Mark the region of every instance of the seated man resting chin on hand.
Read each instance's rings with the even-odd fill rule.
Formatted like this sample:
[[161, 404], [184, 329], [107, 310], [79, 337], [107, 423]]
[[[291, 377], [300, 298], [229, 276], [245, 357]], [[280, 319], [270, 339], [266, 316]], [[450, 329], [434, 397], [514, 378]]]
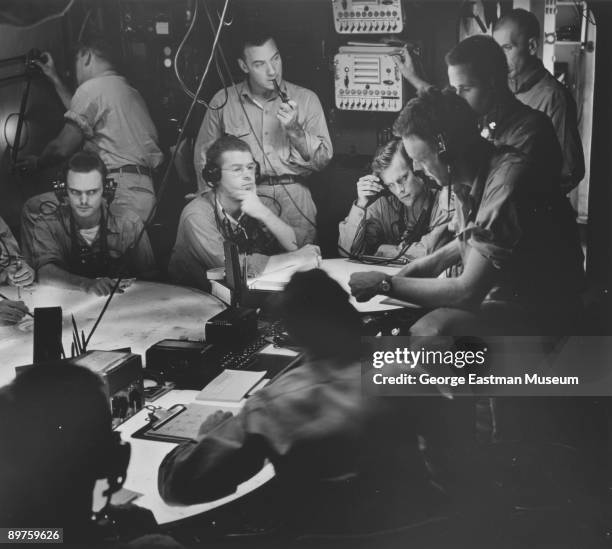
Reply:
[[169, 264], [169, 275], [174, 282], [195, 287], [207, 288], [206, 270], [224, 265], [224, 242], [228, 240], [236, 244], [240, 253], [246, 254], [248, 276], [258, 276], [266, 272], [292, 266], [304, 268], [313, 268], [319, 265], [320, 251], [318, 247], [310, 244], [298, 249], [294, 229], [283, 220], [283, 212], [279, 204], [273, 197], [258, 196], [256, 186], [256, 173], [257, 167], [248, 145], [236, 137], [227, 135], [214, 142], [206, 153], [207, 163], [202, 174], [213, 191], [201, 195], [186, 206], [181, 215], [176, 241]]

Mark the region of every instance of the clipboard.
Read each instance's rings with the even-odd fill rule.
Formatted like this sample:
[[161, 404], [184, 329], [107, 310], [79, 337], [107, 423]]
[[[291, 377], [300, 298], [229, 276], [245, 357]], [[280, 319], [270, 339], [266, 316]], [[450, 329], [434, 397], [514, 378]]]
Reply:
[[196, 441], [201, 424], [212, 414], [220, 410], [237, 413], [239, 409], [216, 405], [201, 404], [196, 401], [187, 405], [177, 404], [165, 410], [155, 411], [156, 415], [160, 415], [158, 420], [149, 421], [146, 425], [134, 432], [131, 436], [140, 439], [163, 442], [180, 443], [191, 440]]

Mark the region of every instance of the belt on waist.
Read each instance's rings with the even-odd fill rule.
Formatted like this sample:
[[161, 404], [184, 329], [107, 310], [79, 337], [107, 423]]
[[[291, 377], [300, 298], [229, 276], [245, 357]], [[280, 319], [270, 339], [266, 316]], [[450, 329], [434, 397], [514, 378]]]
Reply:
[[298, 175], [284, 174], [285, 175], [272, 176], [262, 175], [258, 181], [258, 184], [274, 186], [275, 185], [284, 185], [296, 183], [304, 184], [306, 182], [306, 178], [302, 176]]
[[125, 173], [138, 174], [147, 176], [152, 177], [153, 171], [148, 167], [136, 165], [125, 165], [118, 168], [113, 168], [108, 170], [108, 173]]

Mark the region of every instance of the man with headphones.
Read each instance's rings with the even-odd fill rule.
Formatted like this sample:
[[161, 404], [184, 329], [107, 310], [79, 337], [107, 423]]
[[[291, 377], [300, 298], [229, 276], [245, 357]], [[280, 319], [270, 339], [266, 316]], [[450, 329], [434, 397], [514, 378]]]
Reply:
[[333, 149], [321, 103], [314, 92], [284, 80], [281, 55], [272, 34], [257, 27], [250, 29], [242, 40], [238, 64], [246, 77], [244, 81], [219, 91], [212, 99], [203, 120], [194, 148], [194, 163], [200, 191], [206, 191], [206, 184], [201, 175], [206, 159], [207, 151], [214, 141], [224, 134], [234, 135], [245, 141], [261, 167], [261, 175], [258, 181], [260, 193], [268, 195], [278, 202], [288, 223], [295, 229], [298, 247], [316, 240], [316, 208], [305, 180], [314, 172], [320, 171], [331, 161]]
[[[12, 383], [0, 389], [0, 464], [0, 526], [13, 528], [39, 526], [63, 528], [64, 542], [82, 547], [181, 547], [166, 536], [147, 536], [127, 545], [120, 545], [123, 533], [129, 531], [131, 538], [156, 531], [157, 525], [148, 511], [135, 506], [119, 509], [107, 504], [99, 514], [98, 522], [92, 520], [93, 489], [98, 479], [107, 480], [108, 487], [104, 494], [108, 499], [123, 486], [130, 458], [130, 444], [121, 440], [119, 433], [112, 431], [111, 411], [103, 380], [91, 370], [63, 361], [39, 366], [33, 366], [18, 374]], [[104, 543], [110, 536], [112, 543]]]
[[[22, 218], [22, 229], [24, 253], [36, 270], [39, 282], [77, 289], [102, 296], [109, 294], [114, 284], [113, 277], [124, 276], [151, 278], [155, 275], [156, 267], [150, 244], [141, 220], [133, 211], [108, 207], [113, 199], [116, 185], [112, 179], [108, 179], [104, 163], [95, 153], [82, 151], [72, 156], [68, 162], [65, 179], [55, 183], [55, 193], [59, 206], [54, 202], [42, 201], [40, 197], [34, 197], [25, 203]], [[37, 206], [38, 212], [32, 215]]]
[[[547, 193], [552, 189], [562, 189], [562, 152], [553, 127], [547, 116], [521, 102], [513, 96], [508, 84], [508, 66], [502, 49], [490, 36], [474, 35], [463, 40], [449, 51], [445, 57], [448, 71], [448, 78], [451, 89], [465, 100], [477, 115], [482, 136], [495, 144], [515, 147], [523, 153], [532, 166], [530, 180], [526, 183], [534, 194]], [[419, 90], [427, 89], [430, 85], [416, 75], [410, 54], [407, 50], [402, 58], [395, 58], [405, 78]]]
[[30, 156], [22, 159], [20, 165], [23, 170], [33, 170], [44, 169], [62, 162], [82, 147], [99, 155], [117, 183], [116, 204], [136, 212], [144, 222], [151, 213], [156, 200], [152, 177], [154, 171], [163, 161], [157, 132], [141, 94], [129, 85], [126, 79], [117, 72], [113, 46], [104, 37], [91, 33], [80, 40], [75, 57], [75, 76], [78, 87], [72, 95], [58, 76], [53, 59], [47, 51], [43, 60], [35, 62], [54, 85], [66, 109], [64, 116], [65, 123], [61, 131], [44, 149], [40, 156]]
[[[359, 301], [365, 301], [377, 294], [386, 294], [433, 310], [411, 327], [414, 335], [460, 335], [483, 332], [528, 335], [567, 333], [581, 309], [580, 294], [584, 286], [583, 257], [572, 212], [554, 198], [560, 195], [557, 189], [550, 189], [550, 208], [534, 211], [532, 194], [524, 185], [531, 167], [519, 153], [509, 148], [497, 148], [479, 136], [476, 117], [465, 101], [450, 92], [440, 92], [432, 88], [407, 103], [394, 125], [394, 133], [401, 138], [416, 170], [421, 170], [443, 187], [452, 186], [457, 199], [455, 218], [457, 235], [452, 241], [432, 254], [414, 261], [393, 277], [377, 272], [354, 273], [349, 281], [352, 292]], [[463, 272], [457, 278], [436, 278], [459, 260], [463, 263]]]
[[357, 254], [375, 254], [380, 257], [413, 259], [429, 254], [446, 242], [447, 225], [452, 215], [448, 189], [436, 191], [420, 176], [413, 172], [411, 162], [405, 152], [401, 139], [395, 138], [378, 148], [372, 163], [372, 173], [361, 177], [357, 183], [357, 199], [352, 206], [346, 219], [339, 224], [339, 250], [342, 255]]
[[292, 265], [307, 267], [316, 267], [320, 259], [319, 247], [309, 244], [298, 249], [295, 230], [285, 221], [285, 212], [273, 197], [259, 195], [256, 180], [259, 167], [252, 154], [248, 144], [232, 135], [225, 135], [216, 140], [207, 150], [207, 162], [201, 174], [212, 192], [203, 193], [186, 206], [181, 215], [176, 239], [169, 265], [169, 273], [172, 280], [178, 283], [200, 288], [207, 288], [206, 270], [224, 266], [224, 242], [228, 240], [236, 244], [240, 252], [244, 254], [248, 276], [258, 276], [264, 272]]

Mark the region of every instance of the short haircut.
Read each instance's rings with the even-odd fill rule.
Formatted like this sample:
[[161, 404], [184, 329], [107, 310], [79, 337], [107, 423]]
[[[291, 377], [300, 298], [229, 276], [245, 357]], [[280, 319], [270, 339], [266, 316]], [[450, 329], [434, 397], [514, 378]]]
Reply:
[[72, 156], [68, 161], [66, 170], [66, 174], [70, 171], [78, 173], [88, 173], [94, 171], [98, 171], [101, 175], [103, 181], [107, 177], [107, 170], [105, 164], [96, 153], [89, 151], [79, 151]]
[[97, 56], [114, 66], [118, 64], [119, 60], [117, 50], [106, 37], [96, 32], [92, 32], [83, 36], [78, 43], [76, 47], [76, 54], [80, 55], [87, 51], [92, 51]]
[[253, 27], [247, 30], [239, 43], [239, 49], [238, 54], [242, 59], [246, 58], [244, 54], [247, 47], [260, 46], [264, 45], [267, 41], [272, 40], [276, 42], [276, 40], [269, 29], [260, 27], [259, 25], [254, 25]]
[[512, 23], [516, 25], [519, 33], [524, 35], [528, 39], [534, 38], [539, 41], [541, 40], [541, 35], [540, 24], [536, 16], [532, 13], [524, 9], [518, 8], [512, 10], [501, 18], [495, 25], [494, 30], [497, 30], [507, 23]]
[[446, 54], [445, 59], [448, 66], [466, 66], [475, 78], [484, 83], [491, 81], [496, 90], [503, 90], [508, 88], [508, 67], [507, 60], [502, 48], [492, 37], [484, 35], [475, 35], [462, 40]]
[[213, 165], [221, 166], [221, 156], [226, 152], [232, 151], [247, 152], [252, 153], [249, 145], [237, 137], [232, 135], [226, 134], [216, 140], [206, 152], [206, 162]]
[[476, 114], [465, 100], [450, 90], [441, 91], [435, 88], [428, 88], [406, 104], [394, 124], [393, 128], [394, 134], [398, 137], [403, 138], [414, 135], [434, 145], [439, 142], [439, 137], [443, 137], [448, 150], [462, 150], [471, 145], [479, 136]]
[[308, 271], [295, 273], [280, 296], [279, 311], [289, 334], [310, 353], [318, 357], [330, 357], [342, 359], [352, 359], [358, 356], [360, 347], [361, 320], [359, 314], [349, 301], [348, 293], [325, 272], [319, 269], [313, 269]]
[[408, 165], [411, 166], [411, 161], [406, 153], [401, 138], [394, 138], [379, 147], [376, 151], [371, 164], [371, 170], [374, 175], [379, 176], [390, 166], [396, 154], [400, 153]]

